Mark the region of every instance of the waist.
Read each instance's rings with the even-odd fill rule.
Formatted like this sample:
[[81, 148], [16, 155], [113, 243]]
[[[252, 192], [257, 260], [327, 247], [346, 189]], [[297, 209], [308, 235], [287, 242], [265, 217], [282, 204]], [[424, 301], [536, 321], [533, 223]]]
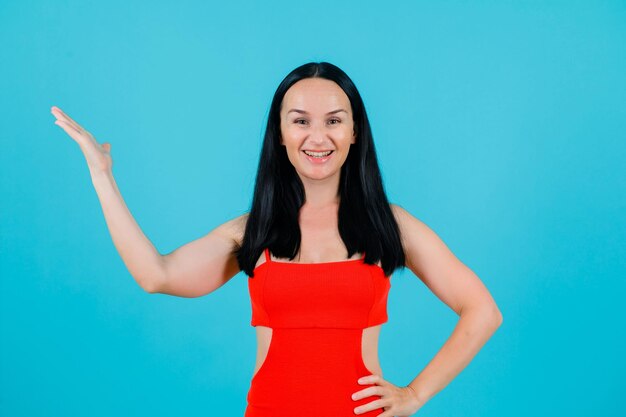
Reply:
[[[363, 329], [329, 328], [275, 328], [272, 332], [272, 336], [266, 356], [258, 371], [253, 375], [247, 399], [250, 410], [256, 412], [255, 416], [318, 416], [322, 415], [343, 416], [354, 415], [353, 409], [359, 405], [367, 403], [379, 397], [370, 397], [355, 401], [351, 399], [352, 394], [369, 386], [358, 384], [357, 379], [372, 373], [364, 363], [361, 351]], [[380, 414], [380, 410], [375, 413], [365, 413], [366, 417]], [[301, 414], [306, 410], [309, 414]]]

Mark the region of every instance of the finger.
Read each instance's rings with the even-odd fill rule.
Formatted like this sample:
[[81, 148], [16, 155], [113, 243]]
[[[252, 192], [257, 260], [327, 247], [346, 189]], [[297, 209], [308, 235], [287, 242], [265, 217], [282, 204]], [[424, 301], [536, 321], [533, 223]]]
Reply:
[[368, 403], [354, 408], [354, 413], [359, 414], [360, 414], [373, 410], [379, 409], [386, 405], [386, 400], [382, 399], [377, 399], [379, 400], [375, 400]]
[[382, 394], [381, 390], [379, 386], [372, 386], [367, 388], [366, 388], [357, 392], [356, 392], [351, 396], [354, 401], [360, 400], [360, 399], [376, 395], [382, 396]]
[[80, 132], [81, 128], [77, 123], [72, 120], [59, 109], [56, 109], [51, 111], [51, 112], [57, 119], [58, 120], [66, 122], [69, 125], [76, 130]]
[[375, 374], [372, 374], [359, 378], [357, 382], [360, 384], [369, 384], [381, 382], [382, 380], [379, 375]]
[[55, 115], [59, 120], [59, 118], [65, 121], [74, 127], [79, 132], [83, 130], [83, 129], [79, 124], [66, 114], [59, 108], [55, 106], [53, 106], [51, 110], [52, 114]]
[[66, 121], [61, 119], [57, 119], [54, 123], [56, 124], [62, 128], [68, 133], [78, 134], [80, 133], [73, 125]]
[[85, 139], [83, 135], [75, 129], [72, 125], [65, 121], [62, 120], [59, 120], [55, 121], [55, 125], [56, 124], [62, 128], [66, 133], [81, 145], [85, 145]]

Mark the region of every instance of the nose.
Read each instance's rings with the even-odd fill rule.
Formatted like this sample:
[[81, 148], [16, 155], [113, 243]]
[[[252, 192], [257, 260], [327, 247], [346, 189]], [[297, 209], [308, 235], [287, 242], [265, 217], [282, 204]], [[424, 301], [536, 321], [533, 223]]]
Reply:
[[319, 123], [314, 125], [311, 131], [310, 135], [310, 139], [312, 142], [319, 143], [323, 143], [325, 139], [327, 136], [326, 128], [324, 124], [323, 123], [319, 124]]

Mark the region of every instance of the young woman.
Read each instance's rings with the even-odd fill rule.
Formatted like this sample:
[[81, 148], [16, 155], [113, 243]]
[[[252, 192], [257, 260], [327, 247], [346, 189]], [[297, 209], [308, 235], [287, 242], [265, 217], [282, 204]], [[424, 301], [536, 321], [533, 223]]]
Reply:
[[[303, 64], [287, 75], [276, 90], [271, 105], [259, 163], [251, 210], [213, 229], [208, 234], [162, 256], [141, 231], [126, 206], [113, 178], [110, 143], [98, 144], [93, 136], [57, 107], [51, 108], [57, 124], [78, 143], [86, 159], [114, 244], [137, 283], [148, 292], [195, 298], [213, 292], [242, 270], [247, 274], [252, 308], [252, 325], [256, 327], [258, 346], [256, 364], [247, 398], [246, 417], [371, 416], [411, 416], [454, 378], [466, 366], [502, 322], [502, 316], [488, 290], [470, 269], [458, 260], [432, 230], [400, 206], [388, 203], [379, 170], [371, 130], [362, 99], [353, 82], [341, 69], [327, 62]], [[424, 370], [408, 386], [397, 386], [384, 379], [377, 357], [378, 334], [383, 323], [387, 321], [387, 299], [392, 271], [407, 267], [461, 317], [451, 336]]]

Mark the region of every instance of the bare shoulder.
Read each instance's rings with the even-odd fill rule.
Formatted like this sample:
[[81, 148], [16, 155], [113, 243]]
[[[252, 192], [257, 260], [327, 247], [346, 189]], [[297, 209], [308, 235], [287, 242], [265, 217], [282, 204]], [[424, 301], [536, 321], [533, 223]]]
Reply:
[[406, 264], [415, 273], [419, 276], [424, 276], [424, 255], [436, 252], [439, 256], [443, 255], [449, 257], [451, 254], [443, 242], [435, 232], [422, 221], [398, 204], [390, 204], [393, 213], [399, 228], [403, 247], [406, 255]]
[[390, 203], [390, 207], [396, 219], [396, 221], [400, 221], [401, 220], [401, 216], [404, 216], [404, 213], [407, 213], [405, 209], [399, 205], [394, 203]]
[[408, 243], [404, 240], [407, 229], [412, 226], [415, 227], [415, 224], [412, 225], [409, 223], [416, 222], [419, 224], [424, 224], [420, 221], [405, 209], [398, 204], [390, 203], [390, 207], [400, 230], [401, 235], [403, 244]]
[[223, 223], [215, 228], [215, 232], [231, 240], [235, 246], [240, 246], [243, 240], [245, 229], [249, 215], [249, 212], [247, 212]]
[[425, 223], [424, 223], [412, 214], [406, 209], [398, 204], [394, 204], [390, 203], [390, 207], [398, 224], [399, 227], [404, 230], [408, 227], [427, 227]]

